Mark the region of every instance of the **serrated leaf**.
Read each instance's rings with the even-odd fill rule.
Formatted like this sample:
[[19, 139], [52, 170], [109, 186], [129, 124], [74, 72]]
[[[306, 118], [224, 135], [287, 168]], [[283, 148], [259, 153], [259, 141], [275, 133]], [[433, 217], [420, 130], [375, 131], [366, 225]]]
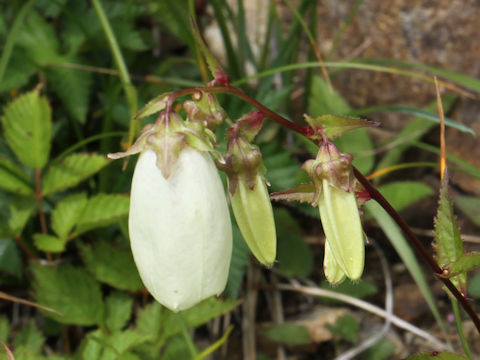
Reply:
[[227, 284], [224, 292], [227, 297], [234, 300], [238, 298], [240, 287], [242, 283], [245, 272], [246, 267], [248, 263], [250, 253], [248, 247], [239, 230], [237, 226], [232, 224], [233, 242], [232, 253], [232, 257], [230, 265]]
[[0, 83], [0, 93], [1, 93], [20, 88], [27, 84], [31, 76], [37, 71], [37, 67], [32, 61], [26, 54], [24, 50], [17, 47], [13, 49], [10, 59], [2, 80]]
[[163, 315], [162, 338], [166, 339], [182, 331], [181, 321], [183, 321], [187, 328], [192, 328], [197, 327], [209, 321], [214, 318], [230, 311], [239, 304], [237, 301], [231, 300], [220, 300], [214, 297], [210, 297], [191, 308], [177, 313], [175, 313], [169, 310], [165, 310]]
[[115, 291], [110, 294], [106, 299], [105, 304], [105, 325], [109, 331], [113, 332], [121, 330], [126, 325], [132, 314], [133, 298], [129, 295], [123, 292]]
[[314, 198], [314, 185], [310, 183], [311, 184], [305, 184], [286, 190], [278, 192], [272, 193], [270, 195], [271, 200], [280, 201], [284, 200], [287, 201], [295, 201], [311, 203]]
[[310, 248], [304, 241], [300, 234], [301, 233], [300, 228], [296, 222], [288, 212], [286, 209], [275, 209], [275, 215], [278, 238], [278, 260], [276, 265], [278, 268], [284, 275], [305, 278], [309, 276], [313, 270], [313, 254]]
[[[320, 130], [330, 139], [334, 139], [341, 136], [345, 133], [359, 128], [370, 127], [378, 126], [378, 123], [365, 120], [357, 118], [335, 115], [329, 114], [324, 114], [326, 115], [321, 115], [314, 118], [307, 115], [304, 116], [308, 124], [316, 131]], [[312, 136], [312, 138], [318, 138], [316, 139], [322, 140], [321, 134]]]
[[[453, 211], [453, 203], [449, 197], [448, 188], [448, 181], [446, 176], [441, 185], [439, 199], [439, 203], [435, 220], [435, 227], [434, 232], [435, 236], [435, 240], [433, 244], [435, 251], [435, 257], [438, 264], [441, 268], [447, 267], [450, 263], [454, 263], [463, 256], [464, 252], [463, 247], [463, 243], [461, 238], [459, 229], [456, 223], [456, 218]], [[461, 274], [450, 279], [454, 285], [458, 288], [460, 292], [465, 293], [466, 289], [466, 274]]]
[[168, 97], [171, 93], [165, 93], [158, 96], [151, 100], [135, 115], [135, 119], [138, 120], [143, 118], [157, 113], [161, 111], [165, 108]]
[[30, 180], [22, 170], [18, 166], [8, 159], [0, 156], [0, 188], [9, 192], [15, 193], [21, 195], [29, 195], [33, 194], [33, 185]]
[[87, 245], [78, 244], [82, 258], [87, 268], [98, 281], [106, 283], [118, 289], [132, 291], [137, 291], [143, 288], [143, 284], [139, 276], [131, 253], [129, 249], [123, 249], [111, 246], [106, 241], [101, 241], [91, 247]]
[[66, 239], [61, 239], [55, 236], [46, 234], [42, 234], [38, 233], [33, 235], [34, 243], [37, 248], [42, 251], [47, 252], [57, 253], [65, 251], [66, 245]]
[[88, 200], [85, 193], [76, 193], [68, 196], [58, 202], [52, 213], [51, 220], [51, 226], [53, 230], [59, 238], [66, 239], [74, 227], [77, 223], [80, 216], [83, 212]]
[[299, 325], [289, 324], [283, 324], [272, 326], [266, 329], [261, 329], [261, 334], [271, 340], [281, 343], [291, 345], [306, 345], [312, 343], [313, 341], [307, 328], [303, 326]]
[[46, 98], [39, 95], [39, 91], [33, 91], [20, 96], [8, 104], [2, 117], [2, 121], [5, 137], [8, 144], [20, 161], [25, 165], [32, 168], [41, 169], [46, 163], [49, 157], [51, 136], [51, 110]]
[[24, 48], [28, 55], [37, 65], [42, 66], [50, 62], [52, 62], [58, 57], [58, 41], [53, 26], [43, 19], [38, 13], [31, 10], [19, 35], [17, 41], [20, 46]]
[[162, 314], [165, 309], [157, 302], [152, 302], [140, 310], [139, 314], [138, 314], [136, 326], [138, 331], [144, 334], [148, 334], [155, 338], [159, 335], [162, 327]]
[[62, 266], [57, 268], [38, 265], [33, 265], [31, 269], [34, 276], [33, 288], [35, 292], [35, 299], [39, 304], [50, 307], [63, 314], [62, 316], [49, 312], [44, 312], [45, 316], [49, 317], [61, 323], [65, 324], [84, 325], [86, 326], [99, 324], [103, 321], [104, 305], [102, 299], [102, 295], [99, 284], [83, 269], [70, 266]]
[[48, 168], [43, 180], [43, 187], [42, 191], [44, 196], [67, 189], [76, 185], [82, 181], [96, 173], [109, 163], [106, 157], [98, 154], [77, 153], [66, 157], [58, 164], [53, 164]]
[[269, 191], [279, 191], [290, 188], [296, 185], [296, 181], [298, 174], [302, 172], [298, 161], [294, 159], [291, 152], [281, 148], [277, 143], [273, 142], [261, 147], [263, 162], [267, 170], [265, 176], [270, 184]]
[[461, 256], [461, 257], [454, 262], [445, 267], [449, 272], [448, 277], [449, 277], [474, 270], [480, 266], [480, 253], [471, 252]]
[[8, 226], [10, 234], [14, 237], [19, 236], [22, 232], [27, 222], [35, 209], [36, 203], [34, 199], [21, 197], [16, 199], [10, 203], [9, 208], [10, 212], [10, 216], [8, 220]]
[[[88, 107], [92, 77], [90, 72], [83, 71], [75, 69], [71, 69], [57, 66], [49, 68], [47, 72], [47, 78], [51, 84], [51, 86], [63, 103], [70, 116], [82, 124], [85, 124]], [[79, 63], [78, 59], [58, 59], [57, 62]]]
[[14, 344], [16, 349], [21, 346], [25, 346], [29, 351], [30, 355], [39, 354], [45, 341], [44, 337], [35, 324], [34, 320], [31, 320], [28, 325], [22, 328], [15, 338]]
[[466, 360], [466, 358], [453, 353], [441, 352], [434, 351], [429, 353], [419, 354], [406, 358], [406, 360]]
[[14, 276], [18, 278], [21, 278], [23, 268], [22, 259], [16, 244], [14, 240], [9, 238], [5, 239], [0, 239], [0, 271]]
[[382, 194], [397, 211], [401, 211], [408, 206], [424, 198], [433, 194], [433, 189], [428, 185], [420, 182], [410, 181], [396, 181], [379, 187], [379, 189]]
[[128, 215], [130, 198], [126, 195], [116, 194], [115, 195], [109, 194], [100, 194], [88, 199], [83, 211], [79, 216], [75, 230], [75, 234], [77, 235], [92, 229], [109, 225], [114, 223]]

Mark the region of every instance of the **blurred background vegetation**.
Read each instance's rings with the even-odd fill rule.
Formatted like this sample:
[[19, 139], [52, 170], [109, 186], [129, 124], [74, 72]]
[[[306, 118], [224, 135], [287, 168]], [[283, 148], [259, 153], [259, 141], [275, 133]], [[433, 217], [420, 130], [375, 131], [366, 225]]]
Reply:
[[[449, 315], [448, 299], [437, 282], [416, 258], [400, 231], [375, 203], [365, 206], [365, 230], [375, 247], [369, 246], [364, 280], [330, 288], [322, 277], [323, 236], [317, 210], [304, 204], [275, 203], [279, 259], [272, 269], [261, 268], [251, 257], [238, 229], [234, 228], [234, 250], [227, 288], [221, 299], [212, 298], [177, 315], [154, 303], [143, 287], [130, 254], [127, 226], [130, 182], [136, 160], [109, 162], [105, 154], [123, 150], [151, 118], [133, 122], [133, 117], [146, 102], [160, 94], [187, 87], [201, 86], [211, 79], [200, 61], [191, 30], [189, 14], [195, 13], [206, 41], [227, 71], [231, 82], [270, 108], [303, 125], [303, 115], [339, 114], [365, 117], [382, 123], [378, 129], [356, 130], [338, 140], [338, 147], [355, 155], [355, 165], [376, 184], [429, 247], [439, 181], [437, 166], [439, 143], [433, 74], [441, 79], [443, 104], [447, 117], [447, 140], [453, 189], [468, 250], [478, 250], [480, 218], [480, 151], [474, 135], [480, 128], [478, 119], [480, 83], [478, 17], [480, 6], [477, 1], [364, 1], [338, 2], [317, 0], [275, 1], [32, 0], [0, 2], [0, 91], [2, 134], [0, 141], [0, 338], [13, 352], [16, 359], [195, 359], [332, 359], [381, 332], [382, 338], [361, 355], [365, 359], [401, 358], [420, 351], [459, 349]], [[299, 166], [317, 153], [310, 143], [267, 120], [258, 139], [272, 191], [284, 190], [309, 181]], [[252, 109], [246, 103], [230, 96], [218, 95], [232, 121]], [[390, 327], [367, 307], [384, 308], [385, 296], [393, 298], [396, 317]], [[480, 273], [470, 280], [469, 297], [480, 298]], [[477, 337], [470, 322], [464, 322], [467, 339]], [[318, 47], [329, 77], [322, 70], [312, 44]], [[221, 148], [225, 144], [222, 127], [217, 133]], [[479, 353], [478, 342], [471, 349]], [[10, 359], [5, 351], [0, 359]]]

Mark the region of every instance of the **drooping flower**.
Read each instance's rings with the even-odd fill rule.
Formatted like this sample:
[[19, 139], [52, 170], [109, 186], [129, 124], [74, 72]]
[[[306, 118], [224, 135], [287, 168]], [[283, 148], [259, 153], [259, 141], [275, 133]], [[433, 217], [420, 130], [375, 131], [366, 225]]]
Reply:
[[352, 155], [340, 153], [333, 143], [326, 141], [321, 145], [316, 159], [308, 161], [304, 164], [304, 168], [311, 178], [315, 186], [314, 202], [318, 204], [320, 217], [326, 238], [324, 264], [324, 272], [328, 281], [333, 284], [339, 284], [347, 277], [353, 280], [357, 280], [362, 276], [364, 265], [364, 237], [357, 203], [354, 191], [354, 178], [352, 172]]
[[[129, 221], [129, 231], [132, 251], [137, 268], [144, 284], [155, 299], [165, 306], [174, 311], [184, 310], [213, 295], [218, 295], [224, 290], [227, 280], [232, 248], [232, 233], [228, 207], [222, 183], [215, 165], [208, 152], [198, 150], [188, 145], [186, 140], [192, 135], [175, 114], [161, 115], [155, 126], [147, 128], [129, 153], [141, 152], [136, 165], [132, 182]], [[123, 153], [109, 156], [117, 158], [128, 154]]]

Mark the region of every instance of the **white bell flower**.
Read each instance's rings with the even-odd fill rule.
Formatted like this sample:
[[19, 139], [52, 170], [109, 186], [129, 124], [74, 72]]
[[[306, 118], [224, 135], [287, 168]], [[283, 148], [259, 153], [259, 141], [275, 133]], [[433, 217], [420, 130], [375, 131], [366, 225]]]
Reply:
[[166, 179], [157, 165], [157, 155], [153, 150], [147, 149], [142, 152], [137, 162], [132, 182], [129, 222], [129, 230], [132, 250], [135, 262], [145, 286], [155, 299], [168, 308], [174, 311], [184, 310], [211, 296], [220, 294], [226, 286], [232, 250], [232, 234], [230, 216], [223, 186], [216, 168], [209, 154], [187, 146], [181, 152], [172, 167], [169, 175]]

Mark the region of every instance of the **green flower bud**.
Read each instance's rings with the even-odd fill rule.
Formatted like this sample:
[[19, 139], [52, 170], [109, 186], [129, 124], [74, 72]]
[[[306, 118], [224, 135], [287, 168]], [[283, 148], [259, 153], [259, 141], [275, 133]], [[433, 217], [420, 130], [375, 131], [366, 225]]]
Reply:
[[265, 182], [260, 175], [257, 175], [255, 184], [252, 190], [247, 186], [244, 181], [239, 181], [236, 188], [235, 192], [231, 197], [231, 203], [235, 218], [242, 234], [254, 256], [263, 264], [268, 266], [274, 263], [276, 256], [276, 232], [271, 202], [269, 196]]
[[[326, 243], [331, 251], [332, 256], [338, 265], [339, 270], [349, 278], [353, 280], [357, 280], [362, 276], [364, 265], [364, 240], [360, 217], [354, 192], [348, 192], [330, 185], [328, 181], [324, 178], [322, 189], [318, 203], [321, 221], [323, 226], [326, 238]], [[338, 280], [341, 276], [337, 274], [333, 278]], [[325, 257], [328, 261], [327, 253], [328, 249], [325, 249]], [[331, 265], [327, 263], [323, 266]], [[335, 273], [339, 273], [338, 269]]]
[[334, 257], [328, 241], [328, 239], [325, 244], [324, 257], [324, 261], [323, 265], [325, 277], [326, 277], [327, 281], [333, 285], [339, 284], [343, 282], [346, 276], [342, 269], [338, 264]]

